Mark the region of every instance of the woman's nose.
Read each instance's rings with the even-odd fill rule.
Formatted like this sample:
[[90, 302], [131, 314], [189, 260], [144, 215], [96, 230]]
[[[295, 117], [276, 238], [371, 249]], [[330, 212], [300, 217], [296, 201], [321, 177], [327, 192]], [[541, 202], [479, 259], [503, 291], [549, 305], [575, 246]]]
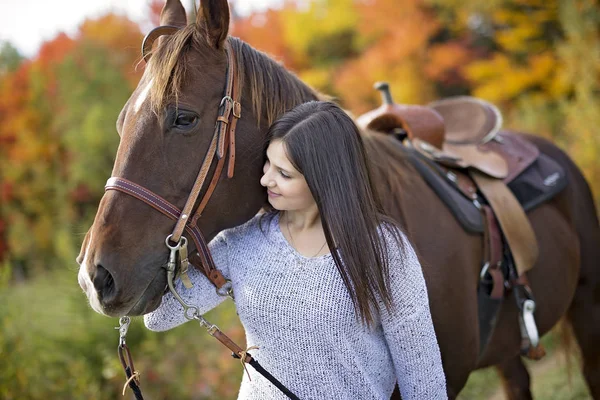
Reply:
[[268, 187], [269, 185], [270, 180], [269, 176], [268, 171], [264, 173], [260, 180], [260, 184], [265, 187]]
[[271, 169], [269, 168], [265, 168], [264, 173], [260, 180], [260, 184], [265, 187], [271, 188], [275, 186], [275, 182], [273, 178], [272, 177]]

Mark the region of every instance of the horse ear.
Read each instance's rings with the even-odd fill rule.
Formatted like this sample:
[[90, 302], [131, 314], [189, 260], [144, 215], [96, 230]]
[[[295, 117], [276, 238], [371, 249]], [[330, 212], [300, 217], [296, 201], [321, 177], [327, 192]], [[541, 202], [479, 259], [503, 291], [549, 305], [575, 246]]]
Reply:
[[183, 27], [187, 25], [187, 21], [186, 12], [183, 6], [179, 0], [167, 0], [161, 12], [160, 19], [160, 25], [169, 25], [179, 27]]
[[228, 35], [230, 17], [229, 6], [227, 0], [201, 0], [200, 8], [201, 9], [197, 16], [197, 22], [200, 27], [205, 27], [208, 40], [210, 44], [216, 48], [221, 48]]

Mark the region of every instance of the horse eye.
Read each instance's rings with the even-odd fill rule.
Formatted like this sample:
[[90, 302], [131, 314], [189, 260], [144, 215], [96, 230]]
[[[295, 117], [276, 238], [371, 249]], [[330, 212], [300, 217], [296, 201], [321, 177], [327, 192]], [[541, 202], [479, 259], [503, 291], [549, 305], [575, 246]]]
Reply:
[[198, 121], [198, 117], [196, 114], [189, 112], [179, 112], [173, 124], [175, 128], [184, 130], [188, 130], [192, 128], [196, 125]]

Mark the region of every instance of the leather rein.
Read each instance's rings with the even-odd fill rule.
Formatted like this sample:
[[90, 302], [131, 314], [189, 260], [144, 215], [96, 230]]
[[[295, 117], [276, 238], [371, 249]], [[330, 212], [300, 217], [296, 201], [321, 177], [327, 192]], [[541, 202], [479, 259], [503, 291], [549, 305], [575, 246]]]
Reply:
[[[235, 54], [228, 40], [223, 43], [227, 59], [226, 83], [222, 99], [219, 105], [213, 136], [192, 189], [182, 211], [158, 195], [140, 185], [120, 177], [110, 177], [105, 186], [106, 191], [115, 190], [129, 195], [145, 203], [176, 222], [172, 233], [165, 239], [165, 243], [170, 252], [167, 268], [168, 287], [177, 300], [182, 304], [185, 317], [190, 320], [196, 320], [213, 336], [232, 351], [232, 356], [241, 360], [242, 364], [248, 363], [290, 398], [297, 399], [297, 397], [265, 370], [250, 354], [235, 343], [215, 326], [204, 319], [197, 307], [187, 304], [175, 290], [173, 283], [176, 271], [187, 288], [193, 286], [187, 275], [188, 264], [192, 265], [205, 275], [215, 285], [218, 295], [233, 297], [232, 283], [225, 278], [215, 265], [205, 238], [197, 224], [218, 183], [226, 160], [228, 160], [227, 177], [231, 179], [234, 175], [235, 157], [235, 133], [237, 122], [241, 117], [240, 89]], [[119, 356], [126, 373], [128, 380], [125, 386], [129, 385], [140, 400], [141, 392], [138, 397], [139, 383], [128, 348], [125, 343], [125, 337], [129, 323], [129, 317], [122, 317], [120, 323], [120, 333]], [[163, 35], [172, 35], [181, 29], [173, 26], [159, 26], [147, 34], [142, 44], [142, 55], [145, 61], [149, 62], [153, 41]], [[194, 242], [197, 251], [188, 258], [187, 249], [187, 239], [183, 234], [185, 230]], [[207, 181], [209, 170], [216, 159], [216, 167], [201, 198], [200, 194]], [[200, 197], [200, 202], [194, 213], [194, 206]]]

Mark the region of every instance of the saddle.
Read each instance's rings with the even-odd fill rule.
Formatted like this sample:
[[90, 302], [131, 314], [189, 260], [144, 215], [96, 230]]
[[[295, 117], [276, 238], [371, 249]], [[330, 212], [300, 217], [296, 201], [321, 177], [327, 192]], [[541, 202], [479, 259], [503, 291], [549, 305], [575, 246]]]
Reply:
[[507, 185], [536, 161], [540, 154], [536, 146], [509, 132], [500, 132], [503, 117], [495, 105], [476, 98], [465, 96], [453, 97], [436, 101], [426, 106], [393, 104], [387, 83], [380, 83], [375, 87], [383, 93], [384, 105], [359, 117], [356, 122], [361, 128], [390, 133], [405, 139], [412, 148], [438, 165], [442, 171], [469, 200], [477, 201], [477, 191], [483, 195], [497, 220], [513, 255], [519, 276], [532, 268], [538, 257], [537, 242], [530, 223], [521, 205]]
[[[533, 311], [524, 306], [529, 299], [534, 304], [526, 274], [536, 263], [538, 256], [537, 240], [525, 212], [554, 196], [566, 186], [566, 175], [558, 164], [540, 152], [537, 147], [518, 134], [502, 130], [502, 115], [496, 106], [483, 100], [467, 96], [452, 97], [436, 101], [425, 106], [394, 104], [387, 83], [378, 83], [375, 87], [382, 92], [383, 105], [359, 117], [356, 122], [361, 128], [390, 134], [398, 138], [409, 159], [426, 181], [444, 202], [467, 231], [483, 234], [484, 256], [479, 289], [480, 349], [482, 354], [493, 331], [501, 303], [508, 288], [514, 288], [520, 312], [523, 355], [533, 359], [540, 359], [545, 352], [538, 343]], [[516, 294], [524, 291], [524, 295]]]

